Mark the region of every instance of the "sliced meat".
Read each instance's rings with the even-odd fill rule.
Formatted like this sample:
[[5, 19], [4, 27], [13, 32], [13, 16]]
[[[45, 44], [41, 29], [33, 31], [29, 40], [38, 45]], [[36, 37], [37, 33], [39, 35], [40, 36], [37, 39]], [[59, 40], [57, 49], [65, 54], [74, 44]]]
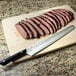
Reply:
[[53, 22], [46, 16], [45, 15], [41, 15], [39, 16], [43, 18], [47, 21], [45, 22], [48, 22], [53, 29], [53, 31], [52, 29], [53, 33], [57, 31], [55, 26]]
[[55, 21], [48, 16], [44, 14], [42, 16], [49, 20], [53, 25], [54, 29], [54, 32], [58, 30], [57, 29], [55, 25], [56, 24]]
[[40, 19], [41, 18], [36, 17], [34, 18], [35, 20], [39, 25], [44, 32], [45, 34], [49, 34], [49, 30], [47, 28]]
[[28, 28], [26, 24], [23, 24], [22, 22], [18, 23], [23, 26], [25, 28], [29, 35], [29, 39], [33, 38], [33, 35], [29, 28]]
[[[44, 25], [42, 26], [46, 26], [44, 27], [48, 29], [46, 30], [48, 35], [49, 34], [51, 33], [49, 29], [49, 24], [42, 18], [38, 16], [39, 17], [36, 17], [41, 23], [42, 24]], [[46, 33], [46, 32], [45, 31], [45, 33]]]
[[61, 27], [61, 25], [58, 19], [54, 14], [55, 13], [50, 12], [46, 13], [53, 19], [55, 20], [57, 29], [60, 29]]
[[60, 19], [57, 17], [57, 15], [51, 12], [48, 13], [52, 13], [56, 18], [58, 22], [59, 26], [58, 30], [59, 29], [62, 27]]
[[57, 10], [66, 14], [70, 22], [71, 17], [72, 16], [68, 13], [69, 12], [63, 9], [57, 9]]
[[43, 35], [45, 34], [43, 30], [41, 28], [39, 23], [37, 23], [37, 21], [33, 18], [31, 19], [30, 20], [30, 21], [35, 28], [39, 34], [40, 35], [44, 36]]
[[68, 24], [69, 18], [67, 15], [67, 14], [64, 13], [64, 12], [56, 10], [53, 11], [56, 11], [62, 14], [65, 18], [65, 19], [67, 22]]
[[62, 28], [61, 27], [61, 23], [59, 19], [55, 14], [50, 11], [48, 12], [52, 14], [53, 14], [55, 19], [56, 19], [58, 24], [59, 24], [58, 27], [59, 25], [58, 29]]
[[54, 18], [50, 15], [48, 14], [50, 13], [45, 13], [47, 14], [43, 14], [49, 17], [53, 22], [57, 30], [58, 30], [58, 26], [56, 25], [58, 25], [55, 19], [56, 18]]
[[69, 22], [71, 18], [68, 12], [63, 10], [56, 10], [58, 11], [66, 15], [66, 16], [68, 20]]
[[22, 37], [26, 39], [29, 39], [29, 35], [25, 28], [23, 27], [25, 26], [23, 26], [18, 23], [15, 25], [15, 26], [20, 34], [21, 34]]
[[64, 19], [61, 14], [54, 11], [52, 11], [55, 15], [56, 13], [56, 16], [60, 19], [62, 27], [63, 26], [66, 24]]
[[[61, 19], [59, 15], [58, 17], [58, 15], [54, 13], [54, 14], [57, 18], [59, 21], [61, 25], [60, 27], [62, 27], [62, 22], [61, 21], [62, 17]], [[57, 31], [56, 27], [53, 21], [52, 22], [50, 21], [52, 23], [55, 29], [55, 31]], [[49, 18], [49, 20], [51, 19], [49, 17], [44, 15], [44, 17]]]
[[70, 21], [74, 19], [74, 14], [70, 11], [67, 12], [69, 13], [71, 17]]
[[64, 19], [65, 20], [65, 24], [67, 24], [69, 20], [68, 19], [68, 18], [65, 13], [55, 10], [52, 10], [55, 12], [61, 14], [61, 15]]
[[50, 23], [52, 22], [48, 22], [50, 21], [45, 18], [41, 16], [39, 17], [44, 20], [47, 24], [47, 26], [51, 34], [55, 33], [54, 32], [54, 30], [51, 24]]
[[30, 39], [35, 38], [39, 38], [37, 37], [43, 36], [49, 34], [53, 34], [54, 33], [67, 24], [74, 19], [74, 16], [72, 12], [64, 9], [55, 9], [50, 11], [49, 11], [41, 15], [31, 18], [30, 18], [26, 20], [22, 20], [22, 21], [17, 23], [16, 26], [16, 27], [20, 33], [21, 35], [22, 36], [24, 37], [22, 38]]
[[33, 26], [30, 22], [30, 20], [25, 21], [23, 20], [22, 19], [22, 23], [26, 25], [26, 27], [27, 25], [29, 29], [32, 33], [34, 38], [35, 37], [38, 37], [39, 36], [37, 32]]

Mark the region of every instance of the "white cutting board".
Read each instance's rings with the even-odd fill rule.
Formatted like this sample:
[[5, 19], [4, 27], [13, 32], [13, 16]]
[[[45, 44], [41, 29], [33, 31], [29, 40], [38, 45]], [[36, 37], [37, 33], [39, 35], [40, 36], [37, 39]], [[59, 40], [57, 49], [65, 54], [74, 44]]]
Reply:
[[[4, 19], [2, 20], [2, 24], [4, 31], [4, 32], [6, 39], [9, 50], [9, 54], [11, 55], [16, 53], [19, 52], [19, 51], [31, 46], [32, 45], [40, 41], [41, 40], [42, 40], [52, 35], [45, 36], [39, 39], [35, 38], [37, 39], [29, 39], [31, 40], [24, 39], [20, 36], [22, 35], [20, 35], [15, 27], [15, 24], [21, 20], [27, 18], [33, 17], [41, 14], [50, 10], [59, 8], [63, 9], [67, 9], [73, 12], [74, 14], [75, 19], [71, 22], [65, 27], [64, 27], [60, 30], [58, 32], [71, 25], [75, 25], [76, 27], [76, 15], [72, 8], [71, 7], [67, 5], [63, 5], [63, 6], [56, 7], [43, 10], [42, 10], [35, 12], [27, 14], [16, 16], [10, 18]], [[70, 45], [74, 43], [76, 43], [76, 29], [64, 37], [53, 44], [48, 47], [37, 54], [36, 56], [39, 55], [52, 51], [57, 49], [60, 48]], [[26, 56], [20, 59], [21, 60], [31, 58], [31, 56], [26, 55]]]

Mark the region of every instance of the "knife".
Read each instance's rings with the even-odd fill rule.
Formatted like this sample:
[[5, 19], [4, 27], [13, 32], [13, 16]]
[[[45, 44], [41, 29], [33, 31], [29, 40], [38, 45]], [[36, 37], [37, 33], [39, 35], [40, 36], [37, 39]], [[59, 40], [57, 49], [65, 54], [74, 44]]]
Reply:
[[0, 61], [0, 64], [4, 66], [11, 62], [12, 62], [28, 54], [29, 55], [31, 56], [34, 55], [39, 52], [43, 49], [49, 46], [50, 45], [51, 45], [56, 42], [56, 41], [60, 39], [75, 29], [75, 27], [76, 26], [72, 25], [59, 32], [57, 32], [51, 36], [39, 42], [34, 45], [19, 52], [15, 54], [4, 59]]

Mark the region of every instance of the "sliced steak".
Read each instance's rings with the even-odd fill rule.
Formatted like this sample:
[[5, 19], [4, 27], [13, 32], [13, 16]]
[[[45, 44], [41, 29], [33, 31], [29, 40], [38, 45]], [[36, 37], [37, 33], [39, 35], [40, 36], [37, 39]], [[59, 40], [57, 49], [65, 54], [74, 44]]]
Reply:
[[[39, 17], [35, 17], [40, 20], [40, 21], [43, 25], [43, 27], [44, 25], [46, 29], [47, 27], [48, 32], [47, 30], [47, 34], [50, 34], [51, 33], [49, 29], [50, 25], [46, 22], [46, 20], [41, 17], [37, 16]], [[45, 33], [46, 33], [46, 32], [45, 31]]]
[[58, 12], [65, 16], [67, 23], [69, 22], [69, 18], [67, 14], [66, 15], [63, 11], [53, 10]]
[[64, 14], [65, 14], [69, 22], [71, 18], [68, 12], [63, 10], [55, 10], [60, 12]]
[[33, 26], [31, 22], [30, 24], [30, 20], [26, 20], [25, 22], [23, 19], [22, 23], [23, 23], [28, 26], [28, 27], [32, 33], [33, 35], [33, 37], [38, 37], [39, 36], [37, 32]]
[[21, 34], [22, 37], [26, 39], [29, 39], [29, 35], [24, 26], [23, 26], [18, 23], [15, 25], [15, 26], [20, 34]]
[[53, 33], [57, 31], [55, 26], [53, 22], [46, 16], [44, 15], [39, 15], [47, 21], [45, 22], [48, 22], [53, 29], [53, 31], [52, 29]]
[[69, 13], [71, 17], [70, 21], [74, 19], [74, 14], [70, 11], [67, 12]]
[[39, 17], [44, 20], [47, 24], [47, 26], [51, 34], [55, 33], [54, 32], [54, 29], [53, 28], [50, 21], [47, 19], [41, 16]]
[[39, 34], [39, 35], [43, 36], [45, 34], [43, 30], [41, 28], [39, 22], [37, 22], [37, 20], [33, 18], [31, 19], [30, 20], [32, 24], [35, 28]]
[[54, 11], [52, 11], [55, 15], [56, 13], [56, 16], [60, 19], [62, 27], [63, 26], [66, 24], [64, 19], [61, 14]]
[[72, 16], [68, 13], [69, 12], [63, 9], [58, 9], [56, 10], [62, 12], [66, 14], [70, 22], [71, 17]]
[[43, 23], [41, 19], [37, 17], [34, 18], [35, 20], [39, 25], [44, 32], [45, 34], [49, 34], [49, 30], [48, 29]]
[[58, 30], [58, 26], [56, 25], [58, 25], [55, 19], [56, 18], [54, 18], [50, 15], [48, 14], [50, 13], [45, 13], [47, 14], [43, 14], [49, 17], [53, 22], [57, 30]]
[[43, 36], [47, 34], [53, 34], [54, 33], [67, 24], [74, 19], [74, 16], [72, 12], [64, 9], [55, 9], [50, 11], [49, 11], [41, 15], [31, 18], [30, 18], [26, 20], [22, 20], [22, 21], [17, 23], [16, 26], [16, 27], [20, 33], [22, 35], [20, 36], [24, 36], [22, 37], [28, 39], [36, 38], [40, 38], [38, 37]]
[[61, 25], [58, 20], [54, 14], [55, 13], [50, 12], [46, 13], [53, 19], [55, 20], [56, 24], [57, 30], [60, 29]]
[[48, 16], [44, 14], [42, 16], [49, 20], [53, 25], [53, 26], [55, 30], [56, 32], [57, 30], [57, 29], [55, 25], [56, 25], [55, 21]]
[[55, 14], [50, 11], [48, 12], [52, 14], [53, 14], [55, 19], [57, 20], [59, 28], [58, 26], [58, 29], [62, 28], [61, 27], [61, 23], [59, 19]]
[[65, 20], [65, 24], [69, 23], [68, 22], [68, 18], [65, 13], [55, 10], [52, 10], [55, 12], [61, 14], [61, 15], [64, 19]]
[[25, 28], [29, 35], [29, 39], [33, 38], [33, 34], [32, 33], [26, 24], [23, 24], [21, 21], [20, 24], [21, 25]]

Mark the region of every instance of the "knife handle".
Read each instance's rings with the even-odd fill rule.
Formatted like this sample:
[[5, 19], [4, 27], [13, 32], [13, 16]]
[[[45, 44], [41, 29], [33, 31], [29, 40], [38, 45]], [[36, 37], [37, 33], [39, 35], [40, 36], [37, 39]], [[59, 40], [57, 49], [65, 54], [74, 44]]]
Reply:
[[4, 66], [5, 65], [6, 65], [11, 62], [16, 60], [24, 56], [25, 54], [26, 56], [26, 49], [23, 50], [15, 54], [4, 59], [0, 61], [0, 64]]

